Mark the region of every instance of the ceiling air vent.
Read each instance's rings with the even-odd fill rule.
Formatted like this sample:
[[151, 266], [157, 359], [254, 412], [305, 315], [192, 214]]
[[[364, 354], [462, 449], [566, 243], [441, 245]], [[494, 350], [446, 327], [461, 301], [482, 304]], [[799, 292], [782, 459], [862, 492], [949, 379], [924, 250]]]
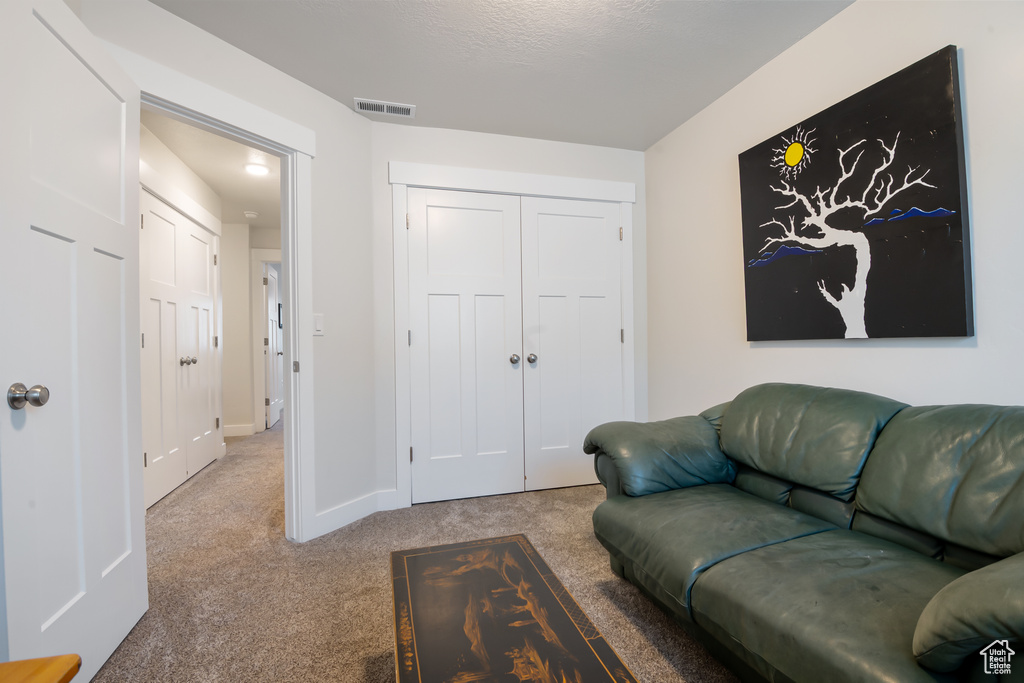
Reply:
[[357, 112], [387, 115], [408, 118], [415, 118], [416, 105], [411, 105], [358, 98], [354, 98], [356, 109]]

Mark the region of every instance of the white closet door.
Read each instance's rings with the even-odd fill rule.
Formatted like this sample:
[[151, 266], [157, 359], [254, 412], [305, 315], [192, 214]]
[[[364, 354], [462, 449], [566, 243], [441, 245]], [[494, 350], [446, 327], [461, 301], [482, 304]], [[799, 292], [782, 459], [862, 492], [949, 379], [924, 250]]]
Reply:
[[219, 412], [217, 387], [220, 380], [212, 343], [216, 324], [214, 305], [214, 270], [215, 236], [148, 193], [141, 192], [143, 226], [141, 240], [142, 323], [147, 345], [142, 350], [143, 384], [143, 444], [146, 455], [145, 482], [145, 505], [150, 506], [216, 458], [219, 432], [215, 424]]
[[522, 491], [524, 487], [522, 417], [523, 413], [522, 376], [525, 361], [510, 362], [522, 356], [520, 270], [520, 214], [518, 197], [417, 189], [408, 190], [411, 345], [411, 386], [413, 503]]
[[525, 469], [527, 490], [596, 483], [592, 457], [582, 453], [582, 443], [587, 432], [597, 424], [625, 418], [621, 332], [621, 257], [619, 206], [611, 203], [533, 198], [522, 198], [522, 244], [525, 410]]
[[216, 402], [218, 378], [213, 350], [213, 339], [215, 326], [214, 307], [214, 270], [215, 236], [187, 219], [180, 230], [183, 278], [188, 302], [187, 322], [183, 329], [186, 335], [181, 351], [193, 362], [182, 367], [183, 388], [182, 423], [188, 443], [187, 462], [189, 477], [216, 459], [217, 433], [215, 420], [218, 413]]
[[140, 268], [142, 330], [144, 341], [142, 349], [142, 387], [143, 449], [145, 454], [144, 495], [146, 508], [150, 506], [187, 479], [187, 439], [178, 426], [178, 410], [182, 402], [180, 374], [184, 371], [180, 364], [178, 329], [185, 321], [185, 303], [179, 300], [176, 266], [177, 234], [181, 220], [178, 214], [143, 190], [140, 194], [142, 219]]

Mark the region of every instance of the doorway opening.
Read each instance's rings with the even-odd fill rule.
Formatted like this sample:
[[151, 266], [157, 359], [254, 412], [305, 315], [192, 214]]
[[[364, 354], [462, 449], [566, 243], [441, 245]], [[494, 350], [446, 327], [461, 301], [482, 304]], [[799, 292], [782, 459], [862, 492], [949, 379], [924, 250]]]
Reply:
[[[148, 131], [159, 151], [173, 158], [156, 160], [167, 168], [177, 167], [180, 175], [156, 172], [146, 157], [144, 145], [141, 169], [142, 191], [168, 203], [216, 235], [214, 253], [218, 270], [214, 273], [217, 302], [212, 334], [220, 388], [216, 395], [213, 422], [217, 433], [218, 455], [224, 454], [224, 439], [258, 433], [267, 428], [267, 373], [263, 352], [272, 318], [262, 290], [258, 301], [252, 294], [256, 282], [263, 290], [263, 262], [276, 264], [277, 308], [272, 317], [277, 331], [275, 356], [278, 360], [276, 410], [285, 432], [285, 534], [289, 539], [302, 540], [298, 515], [298, 465], [297, 432], [300, 427], [298, 378], [283, 370], [298, 353], [294, 331], [297, 312], [295, 289], [288, 280], [296, 270], [293, 263], [296, 226], [299, 219], [296, 198], [297, 176], [303, 163], [301, 153], [213, 118], [142, 93], [142, 124], [144, 141]], [[204, 194], [202, 189], [188, 183], [197, 178], [220, 203], [219, 215], [205, 206], [210, 200], [195, 201], [194, 196]], [[250, 176], [244, 167], [252, 163], [266, 170], [264, 177]], [[247, 194], [240, 186], [247, 182], [258, 190]]]

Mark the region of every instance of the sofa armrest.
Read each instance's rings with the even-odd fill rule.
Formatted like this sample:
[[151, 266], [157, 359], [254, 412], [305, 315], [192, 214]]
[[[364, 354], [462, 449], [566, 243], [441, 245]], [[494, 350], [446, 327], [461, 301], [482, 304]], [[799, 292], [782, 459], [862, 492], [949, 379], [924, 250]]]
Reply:
[[[736, 465], [720, 450], [717, 431], [710, 422], [700, 416], [691, 416], [650, 423], [614, 422], [603, 424], [591, 430], [584, 441], [584, 451], [595, 456], [595, 468], [599, 478], [608, 488], [609, 498], [618, 494], [612, 488], [620, 488], [628, 496], [637, 496], [709, 483], [731, 483], [736, 476]], [[613, 468], [603, 458], [609, 459]]]
[[1005, 647], [1009, 643], [1018, 648], [1024, 644], [1024, 553], [1019, 553], [962, 576], [942, 588], [928, 603], [919, 618], [913, 638], [913, 652], [919, 664], [935, 671], [944, 672], [956, 670], [967, 657], [974, 655], [991, 644], [998, 647], [997, 640]]
[[617, 496], [625, 495], [621, 483], [615, 464], [612, 458], [602, 453], [596, 453], [594, 465], [598, 480], [606, 487], [606, 497], [610, 499]]

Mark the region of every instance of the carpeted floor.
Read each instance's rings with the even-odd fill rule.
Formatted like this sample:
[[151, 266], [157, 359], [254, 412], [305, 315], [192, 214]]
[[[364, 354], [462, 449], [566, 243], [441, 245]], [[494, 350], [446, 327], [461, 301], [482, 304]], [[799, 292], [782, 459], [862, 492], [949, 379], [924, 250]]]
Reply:
[[606, 553], [593, 536], [590, 515], [605, 493], [599, 485], [420, 505], [407, 509], [377, 513], [340, 530], [301, 545], [284, 539], [282, 434], [279, 427], [243, 440], [229, 440], [228, 453], [150, 509], [147, 518], [150, 609], [93, 680], [101, 683], [190, 682], [394, 682], [389, 555], [390, 551], [524, 532], [637, 678], [645, 683], [735, 681], [732, 676], [636, 590], [610, 572]]

